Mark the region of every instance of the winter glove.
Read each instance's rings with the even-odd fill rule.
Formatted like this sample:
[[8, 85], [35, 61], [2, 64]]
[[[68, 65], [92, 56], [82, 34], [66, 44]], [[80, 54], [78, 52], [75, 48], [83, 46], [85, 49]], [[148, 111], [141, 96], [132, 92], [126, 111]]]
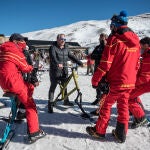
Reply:
[[38, 83], [37, 72], [37, 68], [34, 68], [31, 73], [30, 76], [30, 83], [34, 85], [35, 86], [36, 86], [40, 83]]
[[94, 72], [93, 76], [91, 80], [93, 89], [94, 88], [98, 88], [99, 84], [98, 86], [100, 80], [101, 80], [103, 76], [105, 73], [97, 69], [95, 73]]
[[36, 82], [33, 84], [34, 86], [35, 87], [39, 86], [39, 82]]
[[98, 86], [92, 85], [93, 88], [96, 89], [98, 88]]

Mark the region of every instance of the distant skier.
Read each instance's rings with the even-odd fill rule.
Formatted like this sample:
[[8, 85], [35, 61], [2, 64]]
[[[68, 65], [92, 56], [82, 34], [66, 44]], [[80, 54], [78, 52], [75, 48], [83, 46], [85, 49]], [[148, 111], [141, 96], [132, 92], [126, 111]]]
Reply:
[[87, 62], [87, 71], [86, 75], [89, 75], [90, 72], [92, 76], [94, 72], [94, 65], [95, 61], [92, 59], [91, 58], [91, 53], [86, 56]]

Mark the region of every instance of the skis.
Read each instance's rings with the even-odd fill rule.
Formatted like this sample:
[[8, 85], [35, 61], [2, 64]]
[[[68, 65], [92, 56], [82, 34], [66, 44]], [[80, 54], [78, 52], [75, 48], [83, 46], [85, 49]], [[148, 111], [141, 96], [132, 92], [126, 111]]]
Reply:
[[[10, 120], [10, 118], [8, 117], [4, 117], [0, 118], [0, 119], [8, 123]], [[14, 122], [15, 123], [21, 124], [24, 120], [15, 119]]]
[[96, 120], [95, 119], [90, 117], [90, 116], [85, 115], [87, 114], [75, 114], [71, 112], [68, 112], [68, 114], [81, 119], [83, 120], [87, 120], [88, 121], [92, 124], [95, 124]]
[[5, 142], [4, 143], [0, 143], [0, 150], [4, 150], [7, 149], [8, 145], [13, 137], [14, 137], [15, 133], [14, 129], [13, 131], [12, 129], [9, 133], [9, 134]]
[[68, 109], [74, 107], [72, 106], [68, 106], [60, 105], [56, 105], [55, 108], [61, 110], [62, 111], [66, 111]]
[[3, 96], [5, 97], [9, 97], [11, 101], [11, 109], [8, 119], [6, 119], [7, 121], [7, 123], [3, 133], [3, 135], [0, 141], [0, 150], [2, 150], [6, 149], [11, 140], [15, 134], [15, 131], [11, 128], [13, 127], [15, 118], [16, 118], [17, 110], [16, 95], [15, 95], [12, 93], [4, 93]]
[[150, 118], [148, 116], [147, 118], [147, 122], [148, 121], [147, 126], [149, 129], [150, 125]]

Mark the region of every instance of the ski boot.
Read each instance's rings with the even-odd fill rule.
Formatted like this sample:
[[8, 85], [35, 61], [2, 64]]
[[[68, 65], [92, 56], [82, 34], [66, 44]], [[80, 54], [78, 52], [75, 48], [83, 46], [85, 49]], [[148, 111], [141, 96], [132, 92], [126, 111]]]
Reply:
[[86, 127], [86, 132], [93, 137], [99, 139], [105, 139], [105, 135], [104, 134], [100, 134], [96, 132], [96, 128], [94, 127], [88, 127], [90, 126]]
[[38, 130], [40, 131], [30, 134], [29, 133], [28, 140], [29, 144], [31, 144], [37, 141], [37, 140], [46, 136], [46, 133], [42, 130]]

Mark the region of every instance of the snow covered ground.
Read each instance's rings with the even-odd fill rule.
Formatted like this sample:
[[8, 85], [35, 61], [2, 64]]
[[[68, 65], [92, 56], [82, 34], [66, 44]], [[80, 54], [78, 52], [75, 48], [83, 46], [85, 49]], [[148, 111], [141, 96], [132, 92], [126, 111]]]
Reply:
[[[40, 86], [36, 88], [34, 94], [34, 98], [36, 102], [38, 110], [40, 123], [42, 129], [48, 133], [46, 137], [37, 141], [36, 143], [29, 145], [26, 144], [25, 139], [27, 138], [26, 131], [26, 123], [25, 121], [20, 124], [15, 124], [16, 130], [16, 134], [9, 145], [7, 150], [45, 150], [43, 149], [50, 150], [109, 150], [149, 150], [150, 146], [150, 128], [144, 127], [140, 127], [136, 129], [129, 129], [126, 142], [122, 144], [116, 143], [111, 135], [111, 131], [115, 128], [117, 114], [116, 116], [116, 108], [114, 104], [112, 111], [111, 117], [107, 131], [106, 140], [104, 141], [96, 140], [92, 138], [86, 133], [85, 128], [92, 125], [89, 120], [84, 120], [79, 117], [70, 114], [70, 113], [79, 115], [80, 111], [76, 105], [74, 106], [75, 110], [71, 108], [64, 110], [54, 108], [54, 113], [52, 114], [47, 113], [47, 103], [49, 86], [50, 84], [49, 79], [48, 72], [42, 73], [42, 81], [40, 82]], [[93, 111], [96, 107], [89, 104], [94, 101], [96, 92], [91, 85], [91, 76], [86, 76], [86, 68], [79, 68], [79, 77], [78, 79], [82, 94], [83, 102], [83, 106], [87, 112]], [[3, 92], [0, 88], [0, 103], [4, 103], [8, 106], [3, 108], [0, 104], [0, 116], [8, 116], [10, 109], [10, 101], [2, 97]], [[150, 104], [149, 100], [150, 98], [150, 94], [146, 94], [141, 96], [144, 105], [146, 110], [147, 116], [150, 116]], [[2, 134], [2, 132], [5, 126], [5, 122], [0, 119], [0, 137]], [[76, 96], [76, 92], [74, 94], [70, 96], [70, 101], [74, 101]], [[67, 89], [73, 88], [73, 81], [72, 81]], [[60, 89], [57, 86], [56, 95]], [[62, 107], [64, 105], [58, 104]]]

